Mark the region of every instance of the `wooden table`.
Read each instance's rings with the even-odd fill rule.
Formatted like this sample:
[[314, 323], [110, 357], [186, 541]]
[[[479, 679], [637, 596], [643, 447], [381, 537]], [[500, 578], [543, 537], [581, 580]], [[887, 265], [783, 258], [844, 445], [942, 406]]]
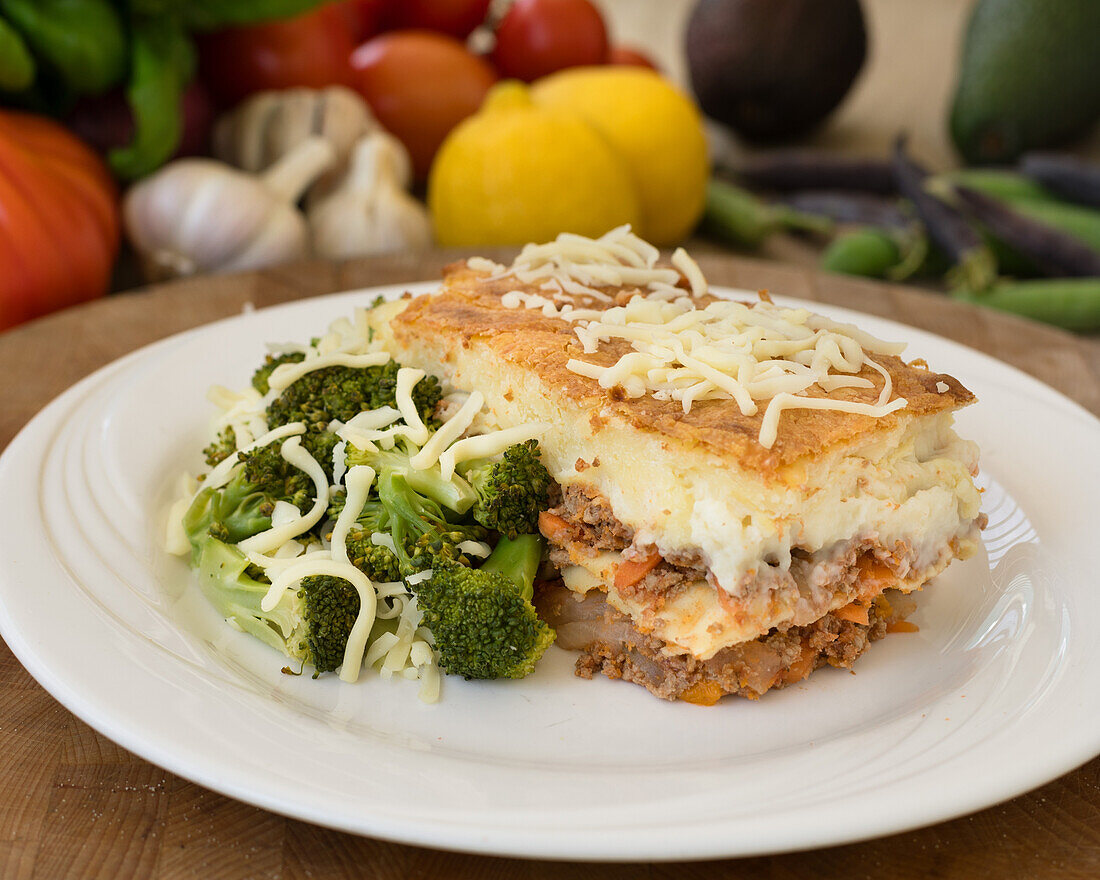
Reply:
[[[1100, 758], [1036, 791], [965, 818], [871, 842], [806, 853], [722, 862], [619, 866], [510, 860], [446, 853], [351, 836], [283, 818], [205, 790], [133, 756], [83, 724], [48, 696], [0, 643], [0, 875], [4, 878], [196, 878], [226, 880], [257, 877], [308, 878], [662, 878], [914, 878], [1095, 878], [1100, 876]], [[353, 287], [434, 278], [452, 255], [367, 259], [344, 265], [306, 264], [249, 275], [184, 282], [120, 296], [60, 314], [0, 336], [0, 372], [7, 384], [0, 420], [0, 446], [4, 446], [38, 409], [76, 380], [126, 352], [170, 334], [240, 311], [249, 302], [258, 307]], [[1008, 361], [1052, 385], [1100, 415], [1100, 344], [1016, 319], [955, 304], [943, 297], [749, 259], [711, 256], [700, 260], [712, 283], [757, 288], [847, 306], [928, 329]]]

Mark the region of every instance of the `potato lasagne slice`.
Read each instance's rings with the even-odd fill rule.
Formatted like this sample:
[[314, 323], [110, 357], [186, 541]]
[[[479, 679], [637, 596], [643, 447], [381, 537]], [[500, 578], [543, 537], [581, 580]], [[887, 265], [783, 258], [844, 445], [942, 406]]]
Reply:
[[714, 298], [694, 262], [679, 250], [669, 266], [658, 264], [656, 251], [623, 229], [595, 241], [567, 235], [548, 245], [528, 246], [508, 268], [479, 258], [448, 267], [440, 292], [399, 301], [376, 311], [375, 328], [398, 360], [436, 374], [456, 391], [480, 390], [490, 414], [488, 429], [542, 422], [541, 453], [560, 490], [539, 523], [562, 581], [541, 590], [539, 610], [558, 631], [558, 645], [581, 651], [578, 674], [599, 672], [638, 682], [660, 697], [710, 702], [729, 692], [752, 697], [801, 679], [823, 664], [845, 666], [913, 609], [909, 594], [978, 545], [982, 519], [976, 486], [977, 449], [952, 429], [952, 412], [975, 399], [955, 378], [900, 360], [900, 348], [804, 310]]

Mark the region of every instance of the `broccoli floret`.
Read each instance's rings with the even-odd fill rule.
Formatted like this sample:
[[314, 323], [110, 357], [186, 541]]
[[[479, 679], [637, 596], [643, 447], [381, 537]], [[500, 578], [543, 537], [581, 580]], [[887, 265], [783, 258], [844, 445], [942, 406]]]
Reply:
[[228, 457], [237, 450], [235, 430], [230, 426], [220, 433], [216, 439], [203, 450], [206, 463], [211, 469]]
[[389, 582], [401, 580], [399, 562], [396, 556], [385, 547], [373, 544], [371, 538], [374, 532], [367, 528], [354, 528], [347, 534], [346, 547], [350, 562], [374, 582]]
[[[400, 365], [392, 360], [382, 366], [362, 368], [331, 366], [311, 371], [287, 387], [267, 408], [267, 422], [271, 428], [299, 421], [306, 425], [307, 431], [302, 445], [324, 466], [331, 462], [333, 450], [338, 440], [327, 428], [332, 420], [347, 421], [361, 412], [395, 405], [396, 379]], [[413, 389], [412, 398], [422, 419], [430, 426], [439, 425], [433, 414], [442, 394], [436, 377], [424, 377]]]
[[501, 460], [480, 462], [467, 469], [464, 475], [478, 496], [472, 515], [480, 523], [511, 539], [521, 534], [537, 534], [539, 513], [548, 507], [548, 491], [551, 484], [551, 477], [541, 462], [537, 440], [532, 440], [514, 445], [506, 450]]
[[405, 473], [398, 471], [387, 471], [380, 474], [377, 482], [378, 500], [385, 514], [377, 520], [385, 523], [393, 540], [402, 572], [407, 575], [422, 570], [432, 562], [432, 557], [426, 552], [415, 552], [418, 548], [423, 551], [430, 542], [438, 540], [443, 544], [456, 544], [464, 540], [482, 540], [486, 534], [480, 526], [453, 522], [448, 519], [441, 505], [428, 496], [422, 495], [413, 488]]
[[442, 565], [453, 564], [465, 566], [474, 566], [478, 557], [472, 557], [459, 547], [461, 543], [471, 540], [483, 541], [485, 536], [474, 531], [477, 527], [467, 526], [448, 532], [433, 531], [423, 535], [411, 546], [407, 545], [409, 560], [408, 567], [413, 573]]
[[397, 473], [403, 475], [409, 487], [414, 491], [458, 514], [465, 514], [476, 501], [477, 495], [468, 482], [456, 474], [449, 478], [444, 477], [438, 464], [430, 468], [418, 469], [411, 466], [410, 459], [418, 450], [415, 446], [397, 445], [390, 450], [378, 449], [362, 450], [349, 444], [346, 455], [347, 466], [367, 465], [373, 468], [377, 474]]
[[357, 589], [346, 579], [328, 576], [303, 577], [296, 597], [302, 602], [300, 613], [304, 624], [304, 641], [309, 661], [315, 668], [315, 675], [334, 670], [342, 664], [346, 645], [362, 604]]
[[[475, 523], [452, 519], [435, 500], [416, 491], [404, 471], [386, 471], [380, 475], [373, 495], [364, 505], [346, 540], [349, 559], [372, 580], [392, 581], [431, 567], [439, 560], [470, 565], [472, 560], [457, 547], [467, 540], [484, 541], [488, 535], [487, 530]], [[335, 519], [344, 508], [344, 493], [335, 493], [329, 508], [329, 515]], [[376, 532], [389, 535], [397, 552], [396, 556], [387, 547], [376, 545], [371, 538]]]
[[185, 516], [185, 528], [196, 534], [208, 531], [214, 537], [231, 544], [235, 544], [270, 527], [272, 514], [276, 502], [282, 500], [302, 509], [310, 505], [315, 488], [309, 476], [285, 460], [281, 454], [278, 442], [241, 454], [230, 480], [220, 488], [206, 488], [199, 492]]
[[529, 674], [555, 637], [554, 631], [539, 618], [531, 602], [533, 583], [542, 553], [541, 537], [523, 534], [514, 541], [503, 537], [481, 568], [473, 569], [461, 565], [444, 563], [433, 569], [432, 578], [414, 587], [425, 626], [431, 631], [440, 655], [440, 664], [448, 674], [459, 674], [471, 679], [522, 678]]
[[207, 598], [220, 614], [239, 628], [292, 658], [315, 666], [315, 676], [335, 669], [342, 664], [347, 640], [360, 609], [359, 592], [346, 580], [329, 577], [305, 577], [297, 591], [286, 591], [272, 611], [264, 611], [260, 604], [271, 584], [255, 577], [246, 557], [235, 548], [202, 531], [192, 536], [201, 588]]
[[251, 381], [252, 386], [261, 394], [267, 394], [270, 389], [269, 382], [271, 373], [280, 365], [290, 363], [298, 363], [304, 360], [305, 356], [304, 352], [290, 352], [279, 356], [267, 355], [264, 363], [254, 374]]

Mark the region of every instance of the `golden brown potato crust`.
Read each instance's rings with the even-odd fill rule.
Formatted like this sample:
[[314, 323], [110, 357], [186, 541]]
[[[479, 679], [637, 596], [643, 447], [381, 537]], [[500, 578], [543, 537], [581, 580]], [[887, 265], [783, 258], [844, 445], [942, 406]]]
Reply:
[[[545, 387], [593, 414], [596, 419], [620, 419], [638, 430], [656, 432], [681, 443], [706, 447], [711, 452], [737, 460], [743, 467], [770, 472], [808, 456], [818, 454], [837, 443], [861, 439], [893, 426], [898, 418], [911, 418], [956, 409], [975, 401], [974, 395], [953, 377], [910, 366], [894, 356], [876, 356], [876, 360], [891, 373], [896, 395], [907, 397], [907, 408], [879, 419], [834, 411], [791, 409], [783, 411], [776, 442], [770, 450], [759, 445], [758, 438], [766, 404], [762, 402], [756, 415], [744, 416], [733, 400], [698, 401], [686, 415], [677, 401], [659, 401], [649, 396], [627, 399], [619, 388], [603, 389], [594, 380], [575, 374], [565, 366], [572, 357], [609, 367], [631, 348], [620, 339], [601, 344], [599, 352], [586, 355], [569, 322], [527, 308], [509, 309], [500, 304], [501, 295], [511, 290], [545, 294], [536, 287], [522, 284], [512, 277], [489, 282], [487, 274], [470, 270], [463, 262], [446, 267], [442, 292], [414, 298], [392, 324], [395, 340], [403, 347], [411, 347], [427, 337], [442, 342], [449, 348], [484, 344], [505, 362], [536, 374]], [[875, 370], [865, 367], [861, 375], [875, 383], [874, 389], [840, 389], [828, 395], [814, 387], [807, 394], [868, 403], [876, 402], [884, 380]], [[634, 291], [607, 291], [625, 302]], [[607, 304], [578, 301], [578, 307], [607, 308]], [[942, 381], [949, 389], [941, 394], [935, 387]]]

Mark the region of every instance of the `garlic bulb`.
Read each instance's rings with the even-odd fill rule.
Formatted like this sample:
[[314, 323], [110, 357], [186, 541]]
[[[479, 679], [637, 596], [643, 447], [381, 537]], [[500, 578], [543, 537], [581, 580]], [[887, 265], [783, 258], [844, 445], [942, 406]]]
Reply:
[[153, 280], [206, 272], [225, 272], [259, 268], [309, 256], [309, 226], [296, 204], [305, 189], [335, 162], [335, 150], [327, 140], [313, 137], [306, 140], [261, 175], [248, 174], [211, 159], [182, 159], [169, 164], [128, 190], [122, 214], [129, 239], [142, 259], [148, 277]]
[[332, 258], [346, 258], [428, 248], [432, 240], [430, 220], [423, 205], [405, 191], [412, 178], [411, 160], [400, 142], [390, 134], [380, 130], [361, 138], [352, 154], [348, 172], [333, 191], [309, 206], [308, 215], [316, 255]]
[[256, 93], [219, 119], [212, 133], [212, 152], [216, 158], [249, 172], [258, 172], [267, 168], [311, 136], [322, 137], [331, 143], [336, 153], [336, 162], [332, 171], [319, 181], [315, 189], [319, 192], [328, 190], [342, 171], [355, 144], [363, 136], [379, 128], [367, 104], [358, 94], [343, 86], [332, 86], [324, 89], [297, 88]]

